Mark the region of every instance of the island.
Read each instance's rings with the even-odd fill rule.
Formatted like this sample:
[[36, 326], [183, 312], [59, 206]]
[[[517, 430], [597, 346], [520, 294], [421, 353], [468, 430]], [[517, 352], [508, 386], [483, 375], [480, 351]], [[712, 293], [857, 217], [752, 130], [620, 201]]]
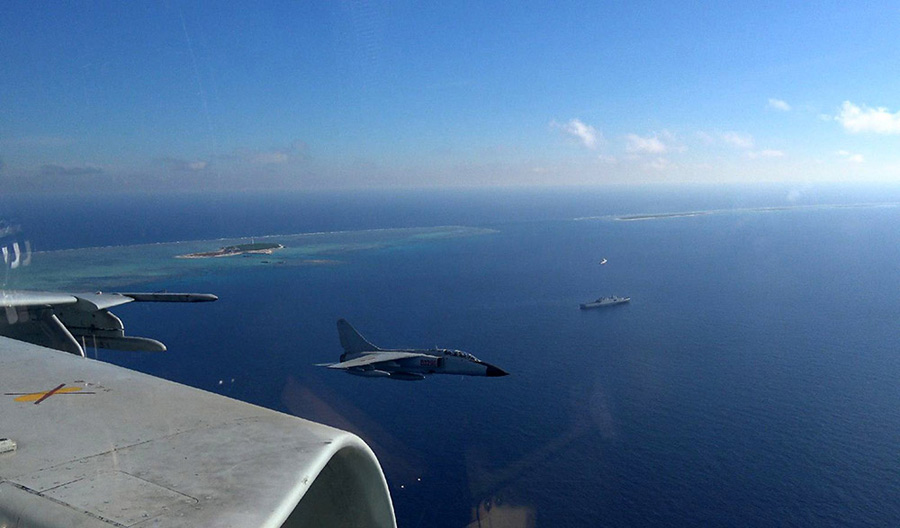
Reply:
[[211, 258], [231, 256], [251, 254], [263, 254], [267, 255], [271, 254], [276, 250], [284, 248], [283, 244], [275, 243], [252, 243], [248, 244], [242, 244], [223, 247], [216, 251], [192, 253], [184, 255], [179, 255], [175, 258]]
[[616, 219], [622, 221], [630, 221], [645, 220], [669, 218], [691, 217], [707, 215], [714, 213], [711, 211], [696, 211], [694, 212], [664, 213], [658, 214], [648, 214], [624, 216], [617, 217]]

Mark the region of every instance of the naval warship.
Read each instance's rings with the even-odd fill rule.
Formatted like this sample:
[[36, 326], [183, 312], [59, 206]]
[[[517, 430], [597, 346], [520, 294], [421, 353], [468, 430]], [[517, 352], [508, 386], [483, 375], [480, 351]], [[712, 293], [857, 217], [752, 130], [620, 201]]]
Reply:
[[629, 302], [631, 300], [630, 297], [623, 297], [614, 296], [610, 297], [601, 297], [591, 302], [579, 304], [581, 309], [588, 309], [601, 307], [606, 306], [610, 306]]

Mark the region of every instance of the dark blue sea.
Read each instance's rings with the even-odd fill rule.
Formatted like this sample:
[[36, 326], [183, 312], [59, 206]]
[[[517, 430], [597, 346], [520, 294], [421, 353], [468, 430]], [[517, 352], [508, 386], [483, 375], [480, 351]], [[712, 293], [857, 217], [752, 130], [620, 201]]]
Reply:
[[[900, 526], [900, 186], [810, 186], [660, 187], [194, 195], [22, 196], [0, 198], [1, 213], [22, 225], [37, 250], [275, 234], [452, 225], [490, 228], [493, 233], [350, 252], [336, 266], [272, 267], [191, 276], [139, 288], [214, 292], [221, 300], [201, 305], [128, 305], [117, 310], [129, 333], [165, 341], [170, 351], [160, 355], [101, 352], [100, 359], [355, 432], [368, 442], [384, 464], [400, 527], [529, 526]], [[341, 354], [334, 321], [343, 316], [373, 342], [386, 347], [449, 347], [465, 350], [512, 373], [509, 377], [480, 379], [436, 375], [420, 383], [360, 378], [315, 367]], [[600, 310], [579, 311], [579, 303], [612, 294], [631, 296], [632, 303]], [[700, 211], [710, 214], [623, 221], [614, 217]]]

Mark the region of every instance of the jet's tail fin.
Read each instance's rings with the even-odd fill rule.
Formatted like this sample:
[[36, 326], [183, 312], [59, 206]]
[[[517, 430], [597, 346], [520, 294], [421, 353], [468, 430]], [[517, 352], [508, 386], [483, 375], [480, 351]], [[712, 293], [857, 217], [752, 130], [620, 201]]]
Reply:
[[350, 354], [381, 350], [380, 348], [370, 343], [360, 334], [355, 330], [351, 324], [344, 319], [337, 320], [337, 326], [341, 345], [344, 349], [345, 353]]

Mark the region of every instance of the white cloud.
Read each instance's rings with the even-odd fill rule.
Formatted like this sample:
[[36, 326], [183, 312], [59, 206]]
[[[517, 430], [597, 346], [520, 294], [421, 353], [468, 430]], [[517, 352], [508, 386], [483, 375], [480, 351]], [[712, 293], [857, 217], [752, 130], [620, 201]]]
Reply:
[[169, 170], [176, 171], [188, 171], [195, 172], [202, 171], [207, 168], [209, 162], [201, 160], [187, 160], [169, 157], [161, 159], [161, 161]]
[[750, 149], [755, 145], [752, 136], [731, 131], [732, 132], [726, 132], [721, 134], [721, 139], [726, 143], [739, 148]]
[[702, 142], [707, 145], [713, 145], [716, 141], [714, 136], [706, 132], [702, 131], [698, 131], [696, 134], [697, 138]]
[[761, 158], [778, 158], [785, 157], [786, 154], [783, 151], [774, 149], [764, 149], [764, 150], [748, 152], [748, 157], [752, 159]]
[[791, 107], [788, 103], [783, 100], [772, 98], [768, 98], [768, 107], [774, 109], [782, 111], [790, 111]]
[[602, 154], [598, 156], [598, 160], [604, 163], [611, 164], [616, 164], [618, 161], [616, 157], [607, 155], [602, 155]]
[[846, 100], [842, 105], [841, 110], [835, 117], [843, 126], [846, 130], [852, 133], [869, 132], [881, 134], [900, 134], [900, 112], [892, 113], [885, 107], [871, 108], [864, 106], [860, 107]]
[[561, 130], [566, 134], [576, 139], [589, 149], [595, 149], [598, 143], [602, 141], [602, 135], [593, 127], [577, 119], [572, 119], [566, 124], [551, 123], [551, 125]]
[[239, 149], [232, 155], [225, 157], [228, 159], [233, 159], [245, 163], [267, 166], [276, 165], [282, 165], [292, 162], [303, 161], [307, 148], [304, 142], [297, 140], [286, 147], [267, 150]]
[[626, 149], [629, 153], [650, 154], [661, 154], [667, 152], [668, 148], [656, 135], [646, 137], [642, 137], [635, 134], [626, 134], [627, 145]]
[[672, 167], [672, 163], [667, 159], [662, 157], [659, 157], [649, 162], [646, 166], [651, 169], [658, 171], [663, 171]]
[[845, 150], [840, 150], [835, 153], [840, 157], [843, 158], [845, 161], [853, 163], [862, 163], [865, 161], [863, 156], [860, 154], [855, 154]]

